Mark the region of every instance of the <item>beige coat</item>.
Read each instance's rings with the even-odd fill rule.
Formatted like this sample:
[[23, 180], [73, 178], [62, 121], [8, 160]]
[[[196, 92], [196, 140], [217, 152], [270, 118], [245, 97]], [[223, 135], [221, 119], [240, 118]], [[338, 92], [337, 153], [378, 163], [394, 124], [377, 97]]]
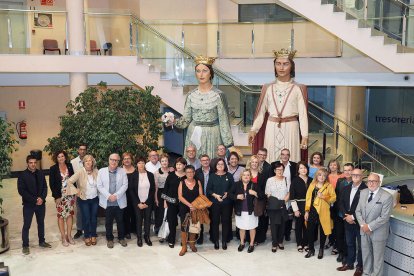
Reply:
[[[79, 170], [67, 180], [67, 189], [66, 193], [69, 194], [77, 194], [82, 200], [86, 200], [86, 191], [88, 183], [87, 177], [88, 175], [85, 169], [83, 168]], [[97, 169], [94, 169], [92, 173], [93, 178], [97, 180], [97, 175], [98, 171]], [[78, 186], [78, 188], [77, 189], [74, 185], [76, 182]]]

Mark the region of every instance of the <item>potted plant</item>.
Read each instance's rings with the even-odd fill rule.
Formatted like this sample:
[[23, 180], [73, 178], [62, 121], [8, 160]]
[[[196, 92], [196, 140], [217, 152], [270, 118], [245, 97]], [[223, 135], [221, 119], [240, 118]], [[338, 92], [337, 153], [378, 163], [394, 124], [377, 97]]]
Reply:
[[[13, 138], [13, 130], [10, 123], [6, 122], [3, 118], [0, 118], [0, 161], [0, 190], [2, 187], [2, 180], [9, 175], [12, 162], [11, 154], [16, 150], [15, 144], [18, 142]], [[2, 203], [3, 203], [2, 193], [0, 193], [0, 253], [6, 252], [9, 248], [8, 224], [8, 220], [3, 217], [2, 215], [4, 211]]]

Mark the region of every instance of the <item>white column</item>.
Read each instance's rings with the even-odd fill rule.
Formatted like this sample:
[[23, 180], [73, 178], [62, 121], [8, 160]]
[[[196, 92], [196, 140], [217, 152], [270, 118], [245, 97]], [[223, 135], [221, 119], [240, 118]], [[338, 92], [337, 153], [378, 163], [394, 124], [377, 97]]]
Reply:
[[[69, 48], [69, 54], [79, 56], [85, 54], [85, 39], [84, 16], [84, 0], [72, 0], [66, 1], [67, 19], [67, 28]], [[87, 79], [87, 73], [70, 73], [70, 98], [73, 100], [82, 92], [86, 89], [88, 84]]]
[[[409, 14], [407, 16], [407, 27], [406, 25], [407, 30], [406, 35], [407, 35], [406, 39], [408, 48], [409, 47], [414, 47], [414, 9], [410, 9], [409, 12]], [[414, 0], [410, 0], [410, 5], [414, 5]]]
[[[212, 57], [216, 57], [217, 55], [217, 36], [218, 24], [208, 24], [207, 29], [207, 56]], [[206, 15], [207, 23], [218, 23], [219, 21], [219, 1], [217, 0], [206, 0]], [[196, 53], [199, 54], [203, 54], [201, 53]]]

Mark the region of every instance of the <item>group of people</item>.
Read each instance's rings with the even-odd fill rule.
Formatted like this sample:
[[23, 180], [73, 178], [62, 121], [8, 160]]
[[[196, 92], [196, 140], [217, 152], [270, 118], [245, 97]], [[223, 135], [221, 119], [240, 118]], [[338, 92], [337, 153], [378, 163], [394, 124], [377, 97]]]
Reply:
[[[240, 157], [235, 151], [227, 154], [223, 145], [218, 146], [215, 158], [211, 159], [206, 153], [196, 157], [196, 149], [191, 145], [187, 147], [185, 157], [178, 157], [171, 168], [168, 155], [150, 151], [148, 159], [141, 157], [134, 158], [130, 153], [118, 154], [113, 152], [108, 159], [108, 167], [97, 169], [95, 159], [87, 153], [87, 145], [80, 145], [78, 149], [79, 156], [70, 162], [65, 151], [56, 152], [53, 158], [56, 164], [51, 167], [49, 181], [57, 212], [57, 221], [63, 247], [75, 243], [71, 233], [75, 211], [81, 218], [81, 227], [76, 226], [83, 235], [85, 246], [97, 245], [98, 205], [104, 209], [107, 247], [114, 248], [113, 221], [117, 223], [117, 238], [121, 246], [127, 246], [126, 240], [131, 238], [131, 232], [137, 236], [137, 246], [143, 246], [143, 240], [149, 246], [153, 246], [150, 237], [151, 215], [154, 211], [154, 231], [158, 232], [164, 220], [164, 212], [166, 207], [169, 234], [166, 241], [172, 249], [176, 242], [176, 228], [180, 217], [181, 243], [181, 256], [186, 253], [188, 243], [192, 251], [197, 251], [195, 245], [204, 243], [204, 226], [198, 233], [190, 233], [183, 223], [194, 208], [191, 203], [200, 195], [205, 194], [212, 203], [209, 209], [211, 221], [209, 235], [215, 249], [225, 249], [235, 234], [241, 240], [237, 250], [242, 252], [246, 246], [249, 253], [253, 252], [257, 245], [265, 242], [270, 227], [271, 252], [284, 249], [284, 240], [289, 241], [294, 220], [297, 252], [305, 252], [305, 259], [315, 255], [315, 239], [320, 241], [318, 258], [323, 259], [325, 248], [333, 247], [332, 254], [338, 254], [337, 260], [343, 264], [337, 271], [353, 270], [356, 264], [355, 275], [361, 275], [369, 264], [374, 272], [382, 270], [383, 253], [388, 232], [388, 224], [393, 198], [380, 187], [380, 177], [372, 172], [364, 184], [362, 172], [350, 163], [345, 164], [341, 173], [337, 161], [330, 161], [326, 170], [322, 161], [316, 161], [322, 154], [314, 153], [310, 163], [290, 161], [290, 151], [282, 148], [278, 160], [270, 164], [266, 161], [267, 151], [264, 147], [250, 158], [245, 167], [239, 165]], [[23, 253], [30, 254], [28, 235], [32, 218], [35, 213], [38, 224], [39, 246], [50, 247], [44, 238], [45, 203], [47, 192], [47, 184], [42, 171], [36, 169], [36, 158], [29, 155], [27, 159], [27, 169], [18, 178], [18, 190], [23, 200], [23, 213], [24, 223], [22, 231]], [[315, 165], [320, 165], [311, 178], [309, 169]], [[232, 220], [233, 210], [237, 232], [233, 232]]]

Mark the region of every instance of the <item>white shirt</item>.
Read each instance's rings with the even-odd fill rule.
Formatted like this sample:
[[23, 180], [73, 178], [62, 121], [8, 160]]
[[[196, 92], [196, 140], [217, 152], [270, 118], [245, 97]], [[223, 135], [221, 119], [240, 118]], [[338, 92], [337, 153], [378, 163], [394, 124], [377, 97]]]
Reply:
[[98, 196], [97, 187], [97, 179], [94, 179], [92, 175], [87, 175], [87, 185], [86, 189], [85, 194], [86, 199], [93, 199]]
[[371, 193], [373, 193], [372, 200], [374, 199], [380, 188], [379, 186], [375, 191], [373, 191], [369, 190], [369, 195], [367, 199], [367, 203], [368, 201], [368, 200], [371, 195]]
[[150, 161], [146, 163], [145, 168], [148, 171], [152, 173], [156, 173], [154, 172], [157, 171], [161, 166], [160, 162], [158, 161], [155, 165]]
[[354, 198], [359, 188], [362, 183], [362, 182], [357, 186], [356, 186], [353, 184], [352, 184], [350, 196], [350, 205], [351, 207]]
[[280, 200], [284, 200], [285, 196], [287, 195], [289, 191], [286, 185], [285, 179], [281, 180], [276, 180], [276, 178], [274, 177], [272, 177], [267, 180], [265, 190], [265, 194], [267, 195], [271, 194], [270, 195], [279, 199]]
[[[291, 165], [289, 161], [288, 161], [287, 165], [285, 167], [283, 175], [284, 176], [286, 177], [287, 184], [288, 190], [290, 190], [291, 180], [291, 176], [290, 167]], [[281, 163], [283, 164], [282, 161]]]
[[146, 202], [148, 198], [150, 186], [150, 184], [147, 173], [139, 173], [139, 179], [138, 192], [138, 196], [141, 202]]
[[83, 169], [83, 163], [79, 156], [75, 158], [70, 161], [72, 165], [74, 172], [75, 173], [81, 169], [82, 167]]

